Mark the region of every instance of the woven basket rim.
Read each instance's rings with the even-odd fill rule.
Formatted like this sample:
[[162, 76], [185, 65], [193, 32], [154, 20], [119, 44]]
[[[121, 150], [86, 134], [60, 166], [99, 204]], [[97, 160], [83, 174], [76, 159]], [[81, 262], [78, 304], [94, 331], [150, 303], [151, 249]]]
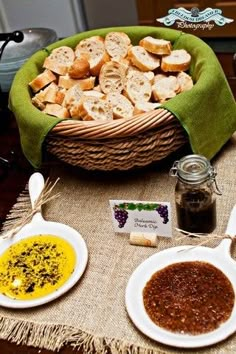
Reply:
[[177, 118], [170, 112], [164, 108], [159, 108], [157, 109], [128, 118], [124, 118], [110, 121], [106, 122], [90, 121], [86, 121], [72, 120], [70, 119], [59, 122], [51, 131], [50, 135], [57, 135], [69, 137], [77, 137], [89, 139], [109, 138], [130, 136], [138, 134], [160, 126], [167, 125]]

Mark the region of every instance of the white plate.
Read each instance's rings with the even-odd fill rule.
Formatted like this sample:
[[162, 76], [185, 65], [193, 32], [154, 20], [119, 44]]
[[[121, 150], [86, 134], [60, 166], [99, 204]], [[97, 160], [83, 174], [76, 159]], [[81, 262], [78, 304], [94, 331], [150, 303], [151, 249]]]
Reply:
[[[88, 260], [88, 250], [85, 242], [80, 233], [71, 227], [62, 223], [46, 221], [41, 214], [41, 209], [35, 213], [31, 221], [31, 222], [26, 225], [16, 234], [12, 237], [1, 241], [0, 246], [0, 256], [13, 244], [21, 240], [35, 235], [44, 234], [54, 235], [62, 238], [71, 244], [76, 254], [76, 264], [73, 272], [66, 282], [57, 290], [47, 295], [31, 300], [24, 300], [12, 299], [0, 293], [0, 306], [11, 308], [28, 308], [38, 306], [49, 302], [57, 298], [65, 293], [75, 285], [81, 277], [85, 270]], [[29, 178], [29, 193], [32, 206], [33, 206], [43, 190], [44, 184], [44, 178], [40, 173], [36, 172]]]
[[34, 221], [34, 222], [27, 225], [15, 236], [11, 239], [7, 239], [1, 242], [1, 246], [0, 255], [2, 255], [7, 249], [9, 247], [20, 240], [25, 239], [34, 235], [43, 234], [49, 234], [54, 235], [60, 237], [64, 239], [71, 244], [76, 254], [76, 262], [75, 267], [73, 272], [66, 282], [57, 290], [45, 296], [38, 298], [30, 300], [22, 300], [12, 299], [0, 293], [0, 306], [11, 308], [28, 308], [38, 306], [49, 302], [57, 298], [65, 293], [75, 285], [81, 277], [86, 267], [88, 259], [88, 252], [86, 244], [81, 235], [77, 231], [70, 227], [66, 225], [54, 222], [50, 222], [39, 220]]
[[[231, 283], [236, 295], [236, 264], [230, 256], [229, 252], [231, 241], [227, 239], [222, 241], [220, 245], [216, 248], [200, 247], [183, 246], [170, 248], [155, 254], [147, 259], [141, 264], [136, 269], [130, 277], [126, 290], [125, 299], [127, 311], [132, 321], [140, 331], [152, 339], [164, 344], [182, 348], [193, 348], [211, 345], [220, 341], [226, 338], [236, 331], [236, 305], [234, 305], [230, 318], [217, 329], [211, 332], [199, 335], [191, 335], [174, 333], [157, 326], [149, 317], [144, 308], [142, 292], [147, 282], [155, 272], [171, 264], [187, 261], [204, 261], [213, 265], [219, 269], [227, 276]], [[184, 249], [188, 251], [180, 251]]]

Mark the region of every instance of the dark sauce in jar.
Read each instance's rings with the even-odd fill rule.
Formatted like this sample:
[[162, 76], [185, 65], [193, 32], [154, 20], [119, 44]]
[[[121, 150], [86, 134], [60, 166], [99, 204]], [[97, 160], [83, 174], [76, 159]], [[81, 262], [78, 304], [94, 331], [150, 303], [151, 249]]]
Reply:
[[181, 262], [170, 265], [154, 273], [143, 289], [143, 303], [148, 316], [157, 325], [172, 332], [177, 332], [183, 334], [199, 335], [215, 330], [230, 317], [234, 306], [235, 298], [235, 294], [231, 282], [222, 271], [209, 263], [197, 261], [189, 261], [187, 262]]
[[212, 197], [210, 193], [206, 191], [198, 190], [191, 190], [182, 194], [180, 200], [176, 200], [176, 207], [177, 219], [179, 228], [189, 232], [198, 233], [210, 233], [215, 229], [216, 225], [216, 201]]

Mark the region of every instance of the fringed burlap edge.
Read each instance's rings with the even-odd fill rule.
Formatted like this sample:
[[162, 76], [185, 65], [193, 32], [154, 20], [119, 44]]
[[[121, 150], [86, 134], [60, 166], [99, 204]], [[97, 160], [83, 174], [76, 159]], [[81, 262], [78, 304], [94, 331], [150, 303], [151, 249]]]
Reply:
[[159, 349], [155, 350], [151, 348], [143, 348], [133, 344], [123, 342], [122, 340], [98, 337], [70, 326], [58, 324], [56, 325], [51, 324], [37, 323], [5, 317], [0, 317], [0, 339], [7, 340], [18, 345], [23, 345], [35, 347], [41, 349], [46, 349], [54, 351], [58, 351], [65, 346], [71, 346], [74, 350], [78, 350], [82, 349], [84, 353], [97, 353], [104, 354], [108, 353], [117, 354], [165, 354], [165, 352]]

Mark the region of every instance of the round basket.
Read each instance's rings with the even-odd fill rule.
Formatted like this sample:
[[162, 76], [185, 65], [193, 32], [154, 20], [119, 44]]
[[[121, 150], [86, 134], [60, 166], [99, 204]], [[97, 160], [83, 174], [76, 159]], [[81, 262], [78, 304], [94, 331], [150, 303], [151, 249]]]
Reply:
[[74, 166], [78, 166], [90, 170], [127, 170], [136, 167], [144, 166], [167, 157], [169, 154], [178, 149], [187, 142], [187, 137], [184, 130], [175, 116], [164, 108], [159, 108], [155, 110], [145, 113], [139, 114], [134, 117], [126, 119], [121, 119], [105, 123], [89, 122], [84, 122], [72, 120], [63, 121], [56, 125], [46, 139], [46, 150], [61, 160]]

